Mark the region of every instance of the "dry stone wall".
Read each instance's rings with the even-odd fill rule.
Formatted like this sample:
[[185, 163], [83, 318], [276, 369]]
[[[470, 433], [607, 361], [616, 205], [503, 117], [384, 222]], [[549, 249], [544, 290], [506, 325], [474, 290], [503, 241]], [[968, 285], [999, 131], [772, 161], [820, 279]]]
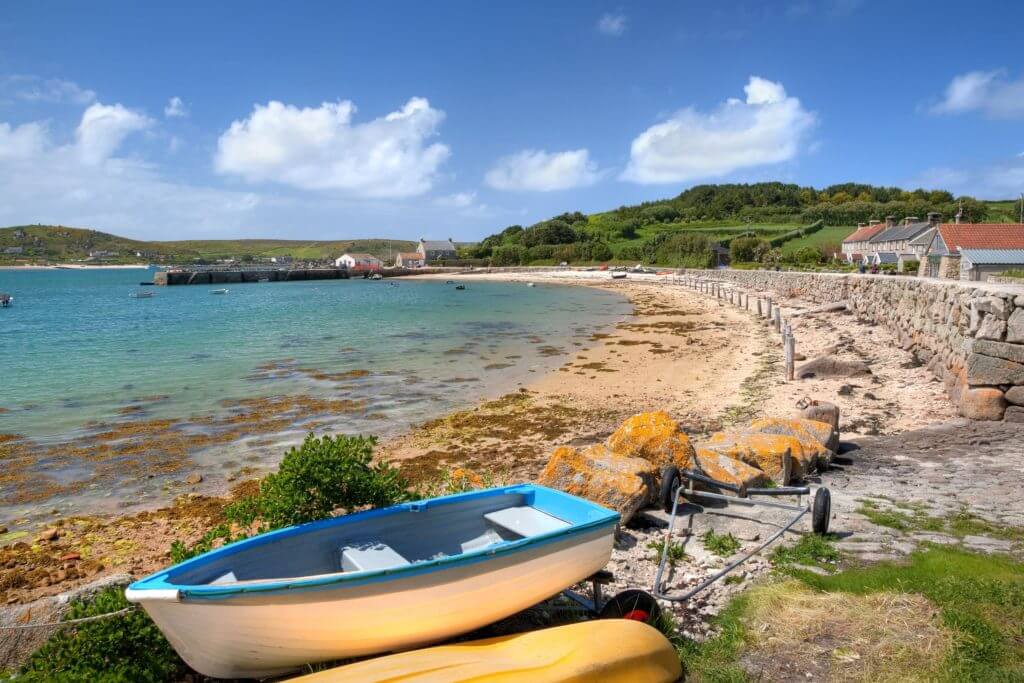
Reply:
[[754, 291], [772, 293], [778, 298], [794, 297], [821, 304], [846, 301], [855, 314], [887, 328], [897, 336], [903, 348], [913, 352], [926, 366], [929, 371], [944, 382], [948, 394], [963, 416], [975, 419], [1024, 422], [1024, 287], [988, 283], [968, 283], [908, 277], [766, 271], [718, 270], [714, 271], [688, 271], [689, 274], [727, 282]]

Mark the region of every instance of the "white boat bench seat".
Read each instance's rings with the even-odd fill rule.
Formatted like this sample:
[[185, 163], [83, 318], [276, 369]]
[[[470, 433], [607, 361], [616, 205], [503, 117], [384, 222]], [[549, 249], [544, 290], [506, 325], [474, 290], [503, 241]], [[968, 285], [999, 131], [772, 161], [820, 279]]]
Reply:
[[491, 523], [506, 530], [524, 537], [529, 537], [564, 529], [571, 526], [571, 524], [530, 506], [520, 506], [507, 508], [484, 514], [484, 518]]
[[341, 569], [345, 572], [376, 570], [391, 568], [410, 564], [408, 560], [403, 557], [389, 546], [378, 542], [369, 542], [342, 547], [340, 552], [341, 558]]

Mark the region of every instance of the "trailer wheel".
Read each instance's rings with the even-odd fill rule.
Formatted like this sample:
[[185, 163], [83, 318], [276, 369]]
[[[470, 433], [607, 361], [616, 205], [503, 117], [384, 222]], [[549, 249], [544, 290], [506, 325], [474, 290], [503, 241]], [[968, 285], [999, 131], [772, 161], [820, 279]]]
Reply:
[[815, 495], [812, 512], [812, 529], [816, 534], [823, 535], [828, 533], [831, 515], [831, 498], [829, 488], [823, 487], [818, 489]]
[[604, 605], [599, 614], [599, 618], [605, 619], [612, 618], [619, 618], [639, 621], [649, 624], [654, 624], [660, 619], [661, 609], [656, 600], [650, 593], [637, 589], [628, 589], [615, 595]]
[[658, 499], [663, 509], [667, 513], [671, 513], [674, 505], [676, 491], [681, 485], [681, 479], [678, 468], [674, 466], [669, 466], [664, 469], [662, 473], [660, 493]]

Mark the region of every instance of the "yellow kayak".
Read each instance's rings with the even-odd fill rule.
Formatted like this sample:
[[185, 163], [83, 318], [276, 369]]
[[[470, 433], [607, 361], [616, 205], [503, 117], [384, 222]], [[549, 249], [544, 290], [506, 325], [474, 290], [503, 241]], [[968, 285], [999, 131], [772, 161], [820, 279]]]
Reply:
[[340, 667], [292, 679], [292, 683], [465, 683], [469, 682], [520, 683], [670, 683], [681, 678], [681, 668], [677, 653], [667, 639], [655, 629], [641, 622], [624, 619], [603, 619], [513, 635], [441, 646], [396, 654]]

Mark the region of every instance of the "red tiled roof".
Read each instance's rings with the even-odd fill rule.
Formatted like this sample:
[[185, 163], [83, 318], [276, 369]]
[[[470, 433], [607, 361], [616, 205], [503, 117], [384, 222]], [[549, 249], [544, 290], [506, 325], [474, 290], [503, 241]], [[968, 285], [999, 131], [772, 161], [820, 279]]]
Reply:
[[878, 234], [887, 227], [883, 222], [872, 226], [866, 226], [858, 229], [843, 240], [843, 242], [855, 242], [866, 241]]
[[985, 249], [1024, 249], [1024, 225], [1018, 224], [941, 224], [938, 229], [941, 237], [949, 252], [955, 252], [962, 248]]

